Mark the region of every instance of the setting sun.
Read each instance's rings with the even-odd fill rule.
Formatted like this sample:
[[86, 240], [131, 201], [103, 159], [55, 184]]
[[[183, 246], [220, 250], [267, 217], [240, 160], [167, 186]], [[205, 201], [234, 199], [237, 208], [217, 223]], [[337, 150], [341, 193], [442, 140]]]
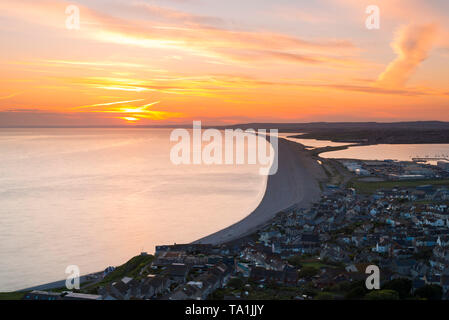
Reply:
[[127, 121], [128, 122], [135, 122], [140, 120], [139, 118], [131, 117], [120, 117], [118, 118], [123, 119]]

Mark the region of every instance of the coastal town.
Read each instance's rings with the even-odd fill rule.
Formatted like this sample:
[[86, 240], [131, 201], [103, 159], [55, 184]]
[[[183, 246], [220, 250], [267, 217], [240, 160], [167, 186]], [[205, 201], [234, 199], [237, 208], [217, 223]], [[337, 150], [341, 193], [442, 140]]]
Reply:
[[[416, 162], [344, 160], [322, 160], [326, 171], [338, 168], [345, 168], [346, 179], [330, 175], [328, 183], [322, 183], [322, 198], [307, 209], [293, 206], [282, 211], [256, 232], [242, 238], [218, 245], [195, 243], [156, 246], [154, 255], [143, 252], [120, 267], [110, 267], [84, 281], [79, 290], [30, 291], [22, 299], [119, 300], [123, 299], [202, 300], [236, 300], [279, 299], [309, 300], [378, 299], [449, 299], [449, 186], [447, 164], [441, 161], [434, 165]], [[366, 287], [367, 266], [379, 267], [381, 288], [370, 290]], [[341, 181], [331, 185], [329, 181]]]

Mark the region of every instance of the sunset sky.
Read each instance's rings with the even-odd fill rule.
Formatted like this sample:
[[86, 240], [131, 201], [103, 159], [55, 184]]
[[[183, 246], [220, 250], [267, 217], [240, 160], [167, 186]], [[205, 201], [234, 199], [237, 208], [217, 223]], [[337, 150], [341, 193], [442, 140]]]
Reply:
[[[387, 1], [339, 0], [154, 0], [88, 0], [70, 1], [48, 0], [0, 0], [0, 126], [29, 125], [133, 125], [188, 123], [195, 119], [210, 124], [254, 122], [449, 120], [449, 0], [391, 0]], [[380, 9], [380, 30], [368, 30], [364, 24], [368, 14], [364, 12], [368, 5], [378, 5]], [[66, 7], [74, 4], [80, 9], [80, 30], [66, 28]]]

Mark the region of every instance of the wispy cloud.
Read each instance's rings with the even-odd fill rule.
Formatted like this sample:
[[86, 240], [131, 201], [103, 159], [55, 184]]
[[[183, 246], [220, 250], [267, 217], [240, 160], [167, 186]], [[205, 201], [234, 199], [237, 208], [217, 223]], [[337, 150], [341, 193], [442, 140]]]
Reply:
[[[252, 56], [257, 60], [302, 64], [319, 64], [330, 67], [350, 66], [349, 59], [362, 65], [363, 61], [353, 57], [360, 51], [349, 39], [305, 39], [281, 33], [266, 31], [255, 31], [233, 30], [220, 26], [220, 19], [194, 15], [180, 11], [155, 6], [142, 3], [127, 5], [129, 9], [142, 10], [142, 6], [148, 14], [148, 18], [143, 20], [135, 19], [125, 19], [103, 14], [89, 8], [80, 6], [83, 20], [90, 22], [82, 25], [81, 33], [86, 37], [104, 42], [118, 44], [126, 46], [136, 46], [155, 49], [174, 49], [186, 54], [209, 57], [222, 61], [230, 61], [234, 62], [243, 61], [248, 64]], [[20, 1], [20, 5], [11, 0], [4, 0], [0, 6], [7, 13], [27, 19], [33, 22], [39, 22], [56, 26], [56, 20], [60, 21], [61, 17], [57, 11], [69, 3], [63, 1], [49, 0], [37, 3], [29, 0]], [[47, 18], [43, 22], [41, 17], [44, 12]], [[164, 17], [162, 22], [154, 16]], [[232, 53], [224, 48], [233, 48]], [[328, 52], [340, 53], [333, 56]], [[55, 63], [65, 63], [62, 61], [51, 61]], [[64, 62], [69, 65], [77, 62]]]
[[[103, 78], [96, 78], [64, 79], [64, 81], [68, 81], [91, 87], [108, 90], [120, 90], [131, 91], [138, 90], [139, 92], [152, 91], [168, 94], [183, 95], [201, 97], [212, 97], [230, 101], [234, 100], [233, 95], [243, 94], [249, 90], [266, 90], [267, 86], [274, 90], [281, 88], [291, 90], [295, 88], [304, 88], [316, 90], [331, 90], [351, 92], [356, 92], [377, 95], [391, 95], [412, 97], [427, 96], [442, 96], [446, 97], [446, 91], [436, 90], [422, 87], [418, 88], [407, 88], [380, 86], [376, 80], [366, 79], [346, 81], [342, 80], [331, 82], [324, 80], [311, 81], [311, 79], [301, 79], [289, 78], [274, 80], [272, 79], [266, 80], [240, 74], [228, 75], [230, 74], [216, 74], [197, 76], [186, 76], [173, 74], [149, 79]], [[110, 104], [116, 104], [125, 103], [134, 101], [111, 102]]]
[[218, 26], [222, 26], [227, 23], [221, 18], [212, 16], [200, 15], [191, 14], [176, 10], [165, 8], [147, 3], [148, 2], [138, 1], [136, 2], [132, 2], [131, 5], [144, 10], [146, 14], [147, 14], [154, 19], [162, 20], [170, 22], [175, 21], [188, 25], [199, 25]]
[[381, 86], [396, 87], [404, 85], [419, 65], [428, 57], [429, 53], [433, 46], [436, 37], [437, 27], [434, 25], [424, 25], [418, 26], [414, 25], [410, 25], [400, 29], [397, 34], [395, 39], [392, 44], [393, 49], [398, 56], [393, 62], [389, 64], [385, 71], [379, 76], [378, 82]]
[[111, 67], [118, 68], [116, 67], [127, 68], [143, 68], [146, 66], [145, 65], [133, 63], [124, 62], [112, 61], [83, 61], [61, 60], [45, 60], [42, 62], [46, 62], [50, 64], [62, 65], [85, 66]]
[[135, 99], [137, 100], [120, 101], [105, 103], [92, 104], [92, 105], [81, 106], [74, 109], [82, 109], [95, 107], [102, 106], [107, 106], [119, 104], [123, 104], [135, 102], [142, 101], [146, 100], [144, 99]]
[[23, 92], [16, 92], [18, 93], [14, 93], [4, 96], [0, 96], [0, 100], [4, 100], [12, 98], [21, 94]]
[[[173, 112], [154, 110], [149, 108], [160, 103], [160, 101], [154, 101], [156, 102], [149, 103], [142, 106], [134, 106], [127, 104], [124, 102], [119, 103], [119, 101], [113, 104], [123, 104], [118, 107], [108, 107], [112, 104], [99, 104], [93, 105], [88, 109], [82, 112], [94, 113], [98, 113], [111, 114], [115, 117], [121, 119], [131, 122], [136, 122], [142, 119], [157, 120], [167, 120], [167, 119], [183, 117], [184, 115], [178, 112]], [[99, 106], [103, 108], [94, 108]], [[104, 106], [109, 106], [105, 109]], [[135, 102], [134, 100], [129, 102]]]

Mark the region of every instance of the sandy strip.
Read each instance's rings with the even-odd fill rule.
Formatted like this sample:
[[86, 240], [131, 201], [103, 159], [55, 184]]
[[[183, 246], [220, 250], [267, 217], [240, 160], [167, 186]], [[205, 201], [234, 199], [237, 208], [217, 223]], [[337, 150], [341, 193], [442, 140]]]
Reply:
[[278, 149], [278, 172], [274, 175], [268, 177], [267, 182], [266, 190], [261, 202], [255, 210], [245, 218], [238, 222], [224, 229], [196, 241], [193, 243], [202, 243], [219, 244], [234, 240], [254, 232], [255, 231], [274, 217], [277, 213], [296, 204], [300, 208], [306, 208], [313, 202], [319, 200], [321, 193], [319, 185], [319, 180], [324, 180], [326, 176], [321, 166], [304, 149], [302, 145], [285, 139], [279, 138]]

